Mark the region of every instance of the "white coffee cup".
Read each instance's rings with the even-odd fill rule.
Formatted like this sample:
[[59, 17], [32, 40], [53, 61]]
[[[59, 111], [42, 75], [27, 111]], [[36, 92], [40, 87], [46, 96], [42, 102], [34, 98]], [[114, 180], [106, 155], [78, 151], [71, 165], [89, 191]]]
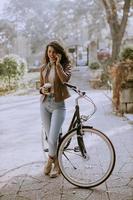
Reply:
[[46, 83], [43, 85], [45, 92], [46, 93], [50, 93], [51, 91], [51, 85], [52, 87], [51, 83]]

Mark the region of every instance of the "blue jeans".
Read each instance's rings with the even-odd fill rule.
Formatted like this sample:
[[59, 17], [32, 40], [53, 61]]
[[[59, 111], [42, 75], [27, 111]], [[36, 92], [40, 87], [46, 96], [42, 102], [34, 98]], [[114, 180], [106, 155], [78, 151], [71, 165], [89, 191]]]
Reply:
[[40, 103], [40, 108], [42, 123], [45, 128], [45, 130], [48, 142], [49, 150], [49, 155], [53, 157], [56, 155], [57, 151], [57, 144], [60, 130], [64, 121], [66, 112], [65, 103], [64, 101], [59, 102], [55, 102], [54, 99], [54, 97], [47, 96], [45, 100], [44, 101]]

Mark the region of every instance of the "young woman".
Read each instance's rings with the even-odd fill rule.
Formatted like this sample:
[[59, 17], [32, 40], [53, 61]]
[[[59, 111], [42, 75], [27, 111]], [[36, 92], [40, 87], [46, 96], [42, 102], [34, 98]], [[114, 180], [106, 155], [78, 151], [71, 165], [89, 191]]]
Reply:
[[60, 173], [60, 171], [57, 158], [56, 156], [57, 152], [57, 143], [59, 135], [60, 130], [62, 126], [65, 116], [66, 111], [65, 104], [64, 100], [70, 96], [66, 86], [65, 87], [64, 82], [68, 82], [70, 78], [71, 74], [71, 69], [70, 62], [66, 53], [64, 49], [58, 42], [54, 41], [51, 41], [47, 46], [45, 52], [44, 59], [44, 63], [41, 68], [40, 77], [40, 86], [41, 100], [40, 105], [41, 117], [43, 125], [45, 128], [49, 149], [49, 157], [45, 167], [44, 166], [44, 171], [45, 175], [49, 175], [51, 177], [57, 177]]

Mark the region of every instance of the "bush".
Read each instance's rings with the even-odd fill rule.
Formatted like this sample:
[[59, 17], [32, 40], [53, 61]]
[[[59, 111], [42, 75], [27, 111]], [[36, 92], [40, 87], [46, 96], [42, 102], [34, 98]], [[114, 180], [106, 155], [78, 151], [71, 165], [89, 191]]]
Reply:
[[94, 69], [95, 70], [100, 68], [100, 64], [97, 62], [93, 62], [89, 65], [90, 69]]
[[11, 55], [5, 56], [13, 60], [17, 63], [17, 68], [19, 76], [22, 77], [26, 72], [27, 74], [28, 69], [26, 61], [17, 55], [13, 54], [9, 54]]
[[121, 60], [125, 60], [128, 59], [133, 60], [133, 47], [127, 47], [124, 49], [123, 50], [120, 57], [121, 57]]
[[108, 80], [109, 82], [109, 77], [107, 73], [103, 72], [101, 76], [101, 80], [103, 85], [107, 85]]
[[4, 65], [2, 59], [0, 59], [0, 75], [1, 77], [4, 73], [5, 69], [4, 70]]
[[25, 61], [18, 56], [16, 55], [6, 55], [5, 57], [0, 60], [0, 74], [1, 78], [8, 81], [8, 85], [11, 86], [11, 83], [14, 79], [16, 84], [16, 81], [23, 77], [23, 76], [27, 71], [27, 65]]

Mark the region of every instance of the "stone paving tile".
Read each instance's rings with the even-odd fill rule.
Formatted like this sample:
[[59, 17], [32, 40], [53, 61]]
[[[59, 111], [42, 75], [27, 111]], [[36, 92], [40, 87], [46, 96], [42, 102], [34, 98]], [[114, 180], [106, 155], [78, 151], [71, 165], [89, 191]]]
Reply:
[[[75, 200], [83, 200], [94, 199], [98, 200], [96, 199], [101, 199], [105, 200], [108, 199], [107, 196], [107, 192], [103, 189], [104, 187], [102, 189], [102, 186], [100, 187], [95, 188], [91, 189], [83, 189], [75, 187], [74, 188], [71, 184], [68, 188], [66, 185], [67, 184], [65, 184], [62, 197], [62, 200], [70, 199]], [[91, 198], [93, 197], [95, 196], [95, 198]]]
[[[61, 176], [55, 179], [52, 179], [47, 176], [43, 176], [43, 170], [44, 162], [40, 161], [32, 163], [27, 163], [27, 164], [14, 169], [15, 170], [10, 170], [1, 177], [1, 181], [0, 183], [1, 187], [0, 192], [0, 200], [70, 200], [129, 200], [133, 200], [133, 169], [132, 150], [130, 145], [132, 144], [131, 137], [131, 133], [126, 133], [126, 137], [123, 138], [123, 135], [118, 134], [114, 136], [111, 136], [111, 140], [112, 140], [115, 148], [117, 157], [116, 158], [116, 164], [113, 172], [106, 182], [95, 188], [91, 189], [84, 189], [78, 188], [74, 186], [69, 183]], [[128, 147], [128, 139], [130, 144]]]
[[[9, 170], [9, 173], [5, 174], [2, 178], [0, 184], [2, 183], [0, 193], [0, 200], [65, 200], [69, 199], [76, 200], [133, 200], [133, 170], [132, 149], [128, 148], [128, 140], [131, 140], [129, 132], [126, 136], [126, 141], [120, 134], [110, 137], [113, 143], [115, 148], [117, 157], [116, 158], [116, 164], [113, 172], [106, 182], [95, 188], [91, 189], [84, 189], [78, 188], [72, 185], [68, 182], [61, 176], [55, 179], [52, 179], [47, 176], [43, 176], [43, 168], [44, 164], [42, 161], [26, 164], [28, 165], [21, 166], [13, 170]], [[130, 145], [132, 142], [129, 141]]]
[[[22, 174], [12, 177], [5, 186], [2, 187], [0, 193], [0, 200], [10, 200], [8, 199], [15, 200], [64, 200], [68, 199], [77, 200], [94, 200], [92, 199], [99, 200], [112, 200], [116, 199], [125, 200], [131, 200], [133, 196], [133, 182], [129, 177], [125, 178], [123, 175], [123, 171], [122, 170], [120, 175], [113, 173], [106, 182], [99, 186], [95, 188], [91, 189], [84, 189], [78, 188], [74, 186], [69, 183], [61, 176], [55, 179], [54, 180], [48, 177], [43, 175], [42, 173], [38, 175], [31, 175], [31, 171], [29, 169], [29, 174]], [[34, 170], [39, 171], [43, 168], [43, 164], [37, 165], [33, 164], [32, 170], [34, 167]]]

